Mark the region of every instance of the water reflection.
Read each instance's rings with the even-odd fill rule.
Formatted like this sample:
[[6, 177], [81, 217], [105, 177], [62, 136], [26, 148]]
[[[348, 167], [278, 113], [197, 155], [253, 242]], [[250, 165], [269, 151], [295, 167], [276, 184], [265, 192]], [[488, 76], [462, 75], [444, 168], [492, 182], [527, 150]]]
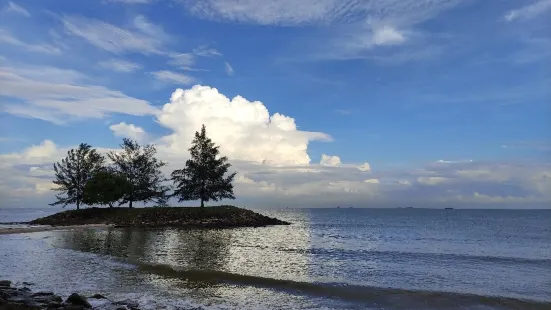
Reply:
[[[312, 280], [310, 276], [310, 268], [311, 264], [309, 255], [310, 237], [308, 213], [293, 213], [291, 221], [297, 224], [290, 229], [286, 226], [251, 229], [203, 230], [183, 230], [171, 229], [161, 230], [127, 229], [88, 230], [63, 233], [52, 242], [53, 246], [117, 257], [129, 262], [138, 262], [142, 270], [141, 280], [160, 289], [185, 291], [199, 297], [218, 298], [246, 301], [251, 297], [246, 295], [240, 296], [236, 292], [243, 291], [232, 288], [241, 284], [233, 281], [231, 274], [238, 274], [270, 278], [308, 282]], [[258, 286], [254, 293], [266, 295], [261, 298], [267, 298], [274, 295]]]

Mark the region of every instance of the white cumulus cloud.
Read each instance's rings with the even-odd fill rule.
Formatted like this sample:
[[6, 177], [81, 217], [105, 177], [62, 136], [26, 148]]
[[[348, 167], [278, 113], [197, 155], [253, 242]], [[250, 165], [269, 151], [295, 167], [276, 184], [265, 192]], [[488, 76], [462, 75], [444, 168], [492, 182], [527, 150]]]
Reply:
[[337, 156], [331, 156], [324, 154], [322, 154], [320, 162], [320, 165], [325, 166], [337, 166], [341, 164], [341, 161], [339, 157]]
[[113, 132], [115, 136], [121, 137], [125, 137], [134, 139], [140, 141], [145, 137], [146, 133], [143, 128], [136, 126], [132, 124], [128, 124], [124, 122], [120, 122], [122, 123], [112, 125], [109, 127]]
[[357, 168], [361, 171], [366, 172], [371, 171], [371, 167], [369, 163], [367, 162], [364, 163], [358, 167]]
[[298, 129], [293, 118], [277, 113], [271, 115], [265, 105], [259, 101], [250, 101], [240, 96], [231, 99], [220, 93], [214, 88], [206, 86], [197, 85], [189, 89], [177, 89], [172, 95], [169, 103], [165, 104], [158, 118], [158, 123], [173, 130], [172, 134], [163, 138], [159, 148], [175, 156], [187, 155], [194, 132], [200, 129], [202, 124], [206, 125], [208, 135], [221, 147], [221, 152], [233, 160], [240, 160], [270, 164], [310, 164], [310, 158], [307, 152], [308, 142], [315, 140], [330, 140], [329, 136], [323, 133], [302, 131]]
[[405, 39], [404, 35], [394, 28], [389, 26], [378, 27], [374, 28], [373, 33], [373, 43], [376, 45], [393, 45], [403, 43]]

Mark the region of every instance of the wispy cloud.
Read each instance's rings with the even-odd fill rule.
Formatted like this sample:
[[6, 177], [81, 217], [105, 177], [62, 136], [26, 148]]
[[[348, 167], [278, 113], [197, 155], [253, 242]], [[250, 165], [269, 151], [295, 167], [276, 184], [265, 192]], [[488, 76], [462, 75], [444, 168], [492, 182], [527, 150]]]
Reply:
[[551, 0], [540, 0], [530, 5], [509, 11], [504, 17], [506, 21], [513, 21], [519, 19], [527, 19], [535, 17], [547, 11], [551, 10]]
[[152, 23], [146, 17], [142, 15], [138, 15], [133, 19], [133, 23], [134, 27], [144, 34], [152, 38], [155, 38], [163, 42], [169, 40], [170, 36], [164, 31], [163, 27]]
[[109, 2], [121, 3], [132, 4], [144, 4], [151, 3], [157, 0], [106, 0]]
[[174, 84], [178, 84], [187, 85], [192, 83], [196, 80], [194, 78], [187, 75], [166, 70], [160, 70], [162, 71], [151, 72], [151, 75], [155, 77], [157, 80]]
[[130, 97], [119, 91], [112, 90], [102, 86], [90, 84], [91, 79], [76, 71], [44, 66], [23, 66], [19, 65], [15, 67], [0, 67], [0, 96], [11, 98], [22, 103], [14, 103], [6, 104], [1, 108], [5, 112], [25, 117], [36, 118], [59, 124], [65, 123], [73, 119], [84, 118], [102, 118], [114, 113], [120, 113], [134, 115], [142, 115], [155, 114], [157, 110], [144, 101], [136, 98]]
[[198, 56], [205, 57], [213, 57], [222, 56], [222, 53], [221, 53], [217, 50], [213, 48], [210, 48], [206, 46], [203, 46], [193, 49], [193, 53]]
[[195, 64], [196, 58], [195, 60], [195, 55], [191, 53], [174, 53], [168, 55], [170, 59], [168, 62], [168, 64], [172, 65], [185, 70], [189, 68]]
[[232, 66], [227, 62], [225, 62], [225, 71], [228, 76], [232, 76], [234, 74], [234, 70]]
[[343, 115], [347, 115], [351, 114], [351, 111], [350, 110], [340, 109], [336, 109], [335, 112], [336, 112]]
[[163, 47], [167, 36], [160, 27], [157, 27], [150, 23], [142, 16], [137, 17], [134, 21], [136, 30], [125, 29], [103, 21], [79, 16], [65, 16], [61, 19], [68, 32], [85, 40], [97, 47], [116, 54], [132, 53], [153, 54], [164, 54]]
[[0, 29], [0, 44], [3, 43], [8, 44], [19, 47], [27, 51], [34, 52], [49, 54], [57, 54], [62, 53], [60, 49], [52, 45], [48, 44], [32, 44], [24, 42], [19, 39], [15, 37], [9, 32], [3, 29]]
[[111, 59], [97, 63], [102, 67], [111, 70], [119, 72], [132, 72], [142, 68], [142, 66], [136, 63], [131, 62], [120, 59]]
[[505, 149], [519, 149], [517, 148], [526, 149], [533, 149], [538, 150], [547, 151], [551, 150], [551, 141], [517, 141], [519, 142], [515, 142], [504, 144], [501, 147]]
[[373, 20], [391, 20], [398, 23], [413, 23], [428, 19], [441, 11], [454, 6], [461, 2], [461, 0], [439, 0], [423, 1], [409, 0], [397, 1], [377, 0], [369, 1], [347, 0], [305, 0], [301, 1], [289, 0], [274, 1], [270, 0], [191, 0], [182, 2], [191, 13], [203, 18], [228, 20], [233, 21], [250, 23], [284, 25], [290, 26], [307, 24], [314, 25], [322, 25], [332, 23], [341, 23], [346, 24], [363, 21], [368, 17]]
[[22, 15], [26, 17], [31, 17], [31, 14], [23, 7], [14, 3], [15, 2], [10, 1], [5, 7], [3, 10], [5, 12], [9, 12], [18, 14]]

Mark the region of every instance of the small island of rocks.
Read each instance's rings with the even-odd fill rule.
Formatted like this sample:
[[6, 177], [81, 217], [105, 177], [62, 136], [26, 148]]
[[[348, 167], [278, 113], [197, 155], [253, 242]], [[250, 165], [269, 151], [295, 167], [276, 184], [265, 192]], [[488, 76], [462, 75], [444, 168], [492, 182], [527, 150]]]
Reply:
[[143, 208], [89, 208], [77, 210], [69, 210], [33, 220], [28, 224], [35, 225], [66, 226], [100, 224], [111, 225], [117, 227], [160, 228], [226, 228], [249, 227], [261, 227], [273, 225], [289, 225], [290, 223], [274, 218], [262, 215], [250, 210], [227, 205], [207, 208], [187, 207], [165, 207]]

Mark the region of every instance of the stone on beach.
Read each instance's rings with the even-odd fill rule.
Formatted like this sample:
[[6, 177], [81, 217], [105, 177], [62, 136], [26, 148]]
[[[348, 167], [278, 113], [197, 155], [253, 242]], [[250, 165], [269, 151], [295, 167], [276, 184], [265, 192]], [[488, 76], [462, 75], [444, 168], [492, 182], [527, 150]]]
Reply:
[[86, 297], [80, 295], [76, 293], [73, 293], [67, 298], [66, 303], [79, 306], [83, 306], [87, 308], [91, 308], [91, 304], [87, 301]]

